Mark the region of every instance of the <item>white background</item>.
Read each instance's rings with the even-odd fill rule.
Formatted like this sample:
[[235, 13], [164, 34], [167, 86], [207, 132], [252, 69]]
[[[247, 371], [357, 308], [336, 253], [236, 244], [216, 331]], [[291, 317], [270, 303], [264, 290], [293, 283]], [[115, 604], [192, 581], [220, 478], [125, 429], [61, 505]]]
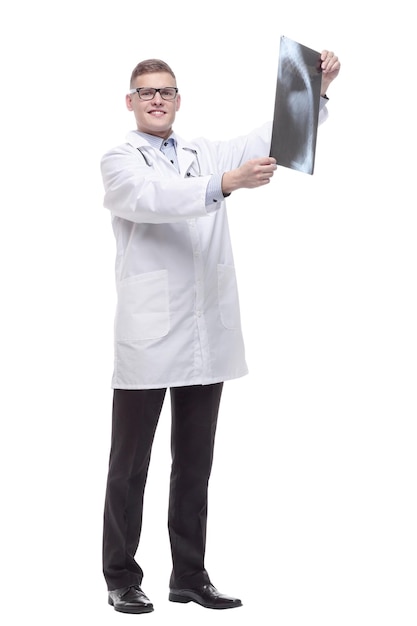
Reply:
[[[417, 350], [415, 142], [415, 56], [410, 3], [342, 1], [338, 3], [212, 1], [206, 4], [187, 1], [49, 2], [3, 2], [1, 12], [1, 225], [0, 236], [2, 282], [1, 329], [2, 404], [1, 417], [1, 590], [5, 623], [107, 624], [139, 619], [153, 624], [260, 623], [287, 626], [415, 626], [417, 618], [416, 396]], [[270, 186], [235, 193], [228, 202], [250, 376], [225, 385], [210, 492], [207, 567], [219, 590], [242, 598], [244, 606], [238, 610], [213, 612], [193, 604], [178, 605], [167, 602], [170, 560], [166, 521], [169, 474], [169, 405], [165, 406], [155, 442], [145, 502], [145, 518], [139, 557], [145, 573], [143, 588], [155, 604], [154, 614], [133, 617], [116, 614], [108, 605], [101, 569], [101, 523], [110, 436], [114, 245], [108, 213], [102, 207], [101, 154], [121, 142], [134, 123], [123, 102], [132, 68], [143, 58], [161, 57], [175, 69], [183, 100], [175, 130], [186, 138], [202, 135], [215, 139], [244, 134], [272, 116], [280, 35], [316, 49], [333, 49], [343, 62], [340, 76], [329, 90], [329, 119], [319, 130], [314, 176], [279, 168]]]

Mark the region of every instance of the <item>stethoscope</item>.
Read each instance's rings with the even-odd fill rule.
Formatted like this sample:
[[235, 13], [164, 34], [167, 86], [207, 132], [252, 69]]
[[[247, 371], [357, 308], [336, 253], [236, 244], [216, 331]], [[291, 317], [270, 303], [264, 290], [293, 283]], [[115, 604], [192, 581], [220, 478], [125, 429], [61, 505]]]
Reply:
[[[197, 151], [195, 149], [184, 147], [183, 150], [186, 150], [190, 152], [194, 155], [196, 161], [198, 172], [198, 176], [202, 176], [201, 170], [201, 166], [198, 155]], [[141, 149], [139, 146], [137, 149], [142, 156], [147, 166], [151, 167], [153, 163], [148, 154], [146, 154], [146, 151]], [[188, 171], [187, 170], [186, 175], [187, 176], [192, 176], [192, 174]], [[194, 164], [193, 162], [190, 167], [191, 169], [194, 165]]]

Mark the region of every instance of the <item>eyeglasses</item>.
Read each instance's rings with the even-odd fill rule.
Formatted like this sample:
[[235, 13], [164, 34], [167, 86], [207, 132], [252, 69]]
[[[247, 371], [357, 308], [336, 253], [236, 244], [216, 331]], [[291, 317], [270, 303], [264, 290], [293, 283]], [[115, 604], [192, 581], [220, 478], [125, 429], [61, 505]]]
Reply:
[[137, 92], [140, 99], [149, 101], [153, 99], [158, 91], [162, 99], [169, 101], [171, 101], [175, 99], [178, 92], [178, 88], [174, 87], [156, 88], [150, 88], [145, 87], [132, 89], [127, 93], [132, 94]]

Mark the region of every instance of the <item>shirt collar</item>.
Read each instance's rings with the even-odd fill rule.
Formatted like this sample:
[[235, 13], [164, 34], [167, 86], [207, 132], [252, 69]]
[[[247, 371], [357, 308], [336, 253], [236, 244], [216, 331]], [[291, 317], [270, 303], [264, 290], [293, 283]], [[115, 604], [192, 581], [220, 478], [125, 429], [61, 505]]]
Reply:
[[176, 134], [172, 132], [168, 139], [164, 139], [160, 137], [138, 131], [135, 131], [140, 137], [148, 142], [151, 146], [157, 150], [160, 150], [164, 142], [174, 143], [173, 144], [176, 149], [177, 146], [177, 140], [175, 135]]

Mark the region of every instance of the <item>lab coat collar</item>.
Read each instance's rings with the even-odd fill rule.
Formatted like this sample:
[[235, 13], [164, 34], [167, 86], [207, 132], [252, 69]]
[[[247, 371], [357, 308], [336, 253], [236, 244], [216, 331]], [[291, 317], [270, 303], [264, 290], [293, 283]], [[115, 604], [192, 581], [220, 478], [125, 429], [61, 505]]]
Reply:
[[[193, 143], [184, 141], [184, 140], [173, 133], [169, 136], [176, 142], [177, 156], [181, 172], [187, 171], [191, 164], [197, 157], [197, 152], [196, 147]], [[155, 149], [149, 142], [144, 135], [135, 130], [128, 132], [126, 139], [127, 143], [140, 151], [146, 158], [148, 165], [152, 165], [152, 157]], [[161, 137], [161, 143], [163, 141]]]

